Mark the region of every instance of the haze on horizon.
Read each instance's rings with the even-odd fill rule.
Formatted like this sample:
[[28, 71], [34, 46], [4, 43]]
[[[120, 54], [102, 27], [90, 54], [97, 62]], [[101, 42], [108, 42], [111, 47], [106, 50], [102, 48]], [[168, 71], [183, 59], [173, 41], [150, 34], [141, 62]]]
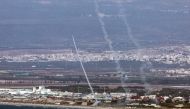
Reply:
[[[73, 45], [71, 36], [74, 35], [78, 44], [79, 44], [79, 48], [84, 49], [92, 48], [97, 49], [109, 49], [104, 39], [100, 24], [99, 24], [97, 16], [95, 12], [94, 0], [0, 0], [0, 48], [69, 48], [73, 47]], [[189, 38], [190, 30], [189, 32], [190, 24], [189, 20], [190, 18], [190, 0], [120, 0], [125, 10], [124, 11], [129, 23], [133, 35], [140, 45], [145, 47], [172, 44], [189, 44], [190, 36]], [[126, 32], [125, 26], [122, 20], [119, 16], [119, 12], [118, 1], [114, 0], [98, 0], [98, 4], [100, 5], [100, 14], [105, 23], [105, 27], [111, 40], [113, 41], [113, 45], [114, 49], [121, 50], [126, 50], [134, 47], [134, 46]]]

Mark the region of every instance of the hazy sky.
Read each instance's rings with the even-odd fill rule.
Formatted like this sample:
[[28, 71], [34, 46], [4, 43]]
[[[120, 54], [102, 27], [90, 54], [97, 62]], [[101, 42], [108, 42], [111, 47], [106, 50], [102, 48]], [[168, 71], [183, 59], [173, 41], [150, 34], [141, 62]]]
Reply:
[[[0, 0], [0, 47], [14, 47], [18, 48], [37, 47], [55, 47], [64, 48], [71, 47], [71, 36], [75, 35], [77, 42], [83, 47], [90, 45], [87, 47], [92, 47], [96, 46], [97, 48], [106, 46], [101, 27], [100, 23], [99, 23], [93, 0]], [[132, 31], [133, 36], [143, 45], [148, 45], [157, 42], [161, 42], [165, 43], [168, 42], [175, 43], [178, 41], [186, 43], [190, 38], [189, 34], [190, 22], [189, 23], [190, 15], [190, 0], [119, 0], [123, 6], [125, 14], [128, 20], [129, 25]], [[115, 0], [98, 0], [98, 4], [100, 8], [100, 13], [97, 13], [104, 20], [106, 30], [111, 40], [113, 40], [114, 47], [119, 48], [123, 44], [127, 47], [132, 46], [131, 42], [127, 33], [126, 28], [120, 16], [118, 4], [119, 2]]]

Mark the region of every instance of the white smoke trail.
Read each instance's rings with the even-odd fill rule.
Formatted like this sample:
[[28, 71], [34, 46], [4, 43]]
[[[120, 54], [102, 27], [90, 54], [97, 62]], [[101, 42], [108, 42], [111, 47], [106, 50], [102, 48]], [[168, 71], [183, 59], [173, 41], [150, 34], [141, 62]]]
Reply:
[[112, 42], [109, 38], [108, 32], [107, 32], [105, 28], [105, 24], [100, 14], [101, 12], [99, 10], [99, 6], [97, 0], [94, 0], [95, 7], [95, 11], [97, 15], [99, 23], [100, 23], [102, 31], [104, 35], [104, 39], [105, 39], [111, 51], [113, 51]]
[[[129, 38], [136, 47], [137, 49], [137, 57], [142, 58], [142, 54], [140, 50], [141, 48], [141, 47], [138, 41], [135, 39], [133, 33], [132, 35], [132, 30], [128, 22], [127, 16], [125, 15], [125, 11], [123, 7], [121, 2], [118, 2], [119, 8], [119, 16], [123, 21], [126, 27], [127, 34], [129, 37]], [[140, 73], [141, 79], [145, 86], [145, 89], [149, 89], [150, 87], [150, 86], [146, 81], [146, 75], [142, 73], [146, 73], [144, 72], [145, 68], [149, 68], [151, 66], [151, 62], [146, 62], [148, 63], [143, 64], [140, 69]]]
[[[127, 35], [128, 35], [130, 39], [137, 48], [138, 49], [142, 48], [141, 47], [139, 43], [134, 37], [132, 33], [132, 30], [128, 22], [128, 20], [125, 14], [125, 11], [122, 5], [121, 1], [116, 2], [118, 3], [119, 7], [119, 17], [123, 20], [125, 27], [126, 25]], [[140, 54], [137, 55], [141, 56], [141, 53], [139, 52]]]
[[95, 98], [96, 102], [97, 100], [95, 96], [95, 94], [90, 82], [87, 74], [81, 59], [79, 55], [78, 49], [74, 38], [72, 35], [72, 37], [75, 49], [77, 56], [78, 59], [80, 63], [81, 67], [83, 71], [88, 84], [91, 91], [91, 92]]
[[[94, 0], [95, 8], [95, 13], [97, 14], [98, 20], [101, 26], [101, 27], [104, 37], [105, 40], [108, 45], [111, 52], [114, 57], [115, 57], [114, 50], [113, 48], [111, 39], [110, 39], [107, 31], [105, 27], [105, 24], [101, 16], [100, 17], [100, 13], [101, 13], [99, 9], [99, 5], [97, 1], [98, 0]], [[125, 80], [127, 79], [127, 75], [123, 70], [121, 67], [119, 60], [115, 59], [114, 61], [115, 61], [117, 73], [121, 74], [121, 82], [122, 84], [120, 85], [124, 86], [125, 84]]]

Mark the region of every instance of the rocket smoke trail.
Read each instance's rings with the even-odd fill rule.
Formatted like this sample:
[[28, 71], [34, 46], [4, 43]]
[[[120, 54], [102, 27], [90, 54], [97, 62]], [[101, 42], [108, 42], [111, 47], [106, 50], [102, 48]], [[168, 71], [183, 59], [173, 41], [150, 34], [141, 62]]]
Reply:
[[[103, 20], [100, 16], [99, 13], [100, 13], [99, 8], [99, 6], [97, 0], [94, 0], [95, 7], [95, 11], [97, 15], [99, 23], [100, 23], [101, 27], [104, 37], [105, 40], [109, 47], [110, 51], [111, 49], [112, 54], [114, 50], [113, 49], [112, 42], [109, 38], [108, 32], [106, 31], [105, 24]], [[117, 69], [120, 73], [122, 71], [121, 68], [120, 64], [118, 60], [115, 60], [115, 62], [117, 66]]]
[[[83, 64], [79, 55], [78, 49], [74, 38], [72, 35], [72, 37], [74, 45], [77, 55], [77, 57], [80, 63], [81, 67], [83, 71], [88, 84], [90, 88], [92, 94], [95, 95], [94, 92], [93, 88], [92, 87], [87, 74]], [[97, 101], [96, 97], [94, 96], [96, 101]]]
[[[95, 13], [97, 14], [98, 20], [101, 26], [102, 31], [104, 36], [104, 38], [109, 47], [109, 48], [111, 51], [112, 55], [116, 55], [114, 53], [114, 49], [113, 48], [111, 39], [110, 39], [107, 31], [105, 27], [105, 24], [101, 16], [100, 15], [101, 11], [100, 13], [99, 6], [97, 0], [94, 0], [95, 8]], [[125, 81], [125, 80], [127, 77], [125, 73], [121, 67], [119, 60], [116, 59], [115, 61], [117, 73], [120, 73], [121, 75], [121, 80], [123, 86]]]
[[94, 0], [95, 7], [95, 11], [97, 15], [99, 23], [100, 23], [102, 31], [104, 35], [104, 39], [105, 39], [111, 51], [112, 50], [113, 52], [112, 42], [109, 38], [108, 32], [107, 32], [105, 28], [105, 24], [103, 20], [102, 19], [99, 14], [100, 14], [98, 2], [97, 4], [97, 0]]
[[[130, 40], [131, 40], [138, 50], [137, 51], [137, 57], [140, 57], [138, 58], [142, 57], [142, 54], [140, 50], [141, 47], [139, 43], [134, 37], [132, 33], [131, 27], [130, 26], [128, 22], [127, 16], [125, 15], [125, 11], [123, 7], [122, 8], [122, 3], [120, 2], [118, 2], [119, 8], [119, 17], [123, 20], [124, 24], [126, 27], [127, 35], [128, 35]], [[151, 66], [151, 62], [147, 62], [141, 66], [140, 71], [141, 80], [144, 82], [146, 90], [148, 88], [150, 88], [149, 84], [146, 82], [146, 78], [144, 74], [143, 73], [145, 69], [146, 68], [150, 68]]]

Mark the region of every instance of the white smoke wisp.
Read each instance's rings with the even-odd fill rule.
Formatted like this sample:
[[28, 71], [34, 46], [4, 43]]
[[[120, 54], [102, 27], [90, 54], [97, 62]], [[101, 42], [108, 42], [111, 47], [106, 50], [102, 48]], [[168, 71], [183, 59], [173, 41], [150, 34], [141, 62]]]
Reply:
[[74, 38], [72, 35], [73, 42], [77, 56], [77, 57], [79, 61], [84, 74], [88, 84], [91, 91], [91, 92], [95, 98], [96, 102], [98, 100], [96, 99], [94, 91], [90, 82], [87, 74], [81, 59], [79, 55], [78, 49]]
[[[113, 43], [111, 39], [110, 39], [107, 31], [105, 27], [105, 24], [103, 20], [102, 16], [100, 16], [100, 12], [101, 13], [99, 9], [99, 5], [97, 0], [94, 0], [95, 8], [95, 13], [97, 14], [98, 20], [101, 26], [101, 27], [104, 37], [105, 40], [108, 45], [111, 52], [114, 57], [116, 57], [114, 52], [115, 52], [113, 47], [112, 44]], [[114, 61], [116, 65], [116, 69], [118, 74], [121, 74], [121, 78], [122, 86], [125, 86], [125, 82], [127, 78], [127, 76], [126, 71], [125, 73], [121, 67], [119, 60], [115, 59]]]
[[97, 0], [94, 0], [95, 7], [95, 11], [98, 18], [98, 20], [101, 26], [102, 31], [104, 35], [104, 39], [105, 39], [111, 51], [113, 51], [112, 42], [109, 38], [108, 32], [107, 32], [105, 28], [105, 24], [101, 16], [100, 17], [101, 12], [99, 10], [99, 6]]
[[144, 84], [146, 92], [146, 94], [149, 94], [149, 90], [147, 90], [151, 88], [149, 84], [147, 83], [146, 76], [148, 75], [144, 74], [146, 69], [149, 69], [151, 66], [151, 62], [146, 62], [146, 63], [142, 65], [140, 69], [140, 73], [141, 79]]
[[[128, 37], [129, 35], [129, 38], [135, 46], [137, 49], [137, 56], [138, 58], [142, 58], [142, 54], [140, 48], [141, 50], [141, 45], [139, 43], [135, 38], [132, 32], [132, 30], [128, 22], [127, 16], [125, 15], [125, 11], [123, 7], [121, 2], [118, 2], [119, 8], [119, 16], [123, 21], [126, 28], [127, 34]], [[149, 89], [150, 87], [151, 86], [147, 83], [146, 79], [145, 70], [146, 69], [151, 67], [151, 62], [147, 62], [141, 66], [140, 70], [140, 74], [142, 82], [144, 83], [145, 89]]]

